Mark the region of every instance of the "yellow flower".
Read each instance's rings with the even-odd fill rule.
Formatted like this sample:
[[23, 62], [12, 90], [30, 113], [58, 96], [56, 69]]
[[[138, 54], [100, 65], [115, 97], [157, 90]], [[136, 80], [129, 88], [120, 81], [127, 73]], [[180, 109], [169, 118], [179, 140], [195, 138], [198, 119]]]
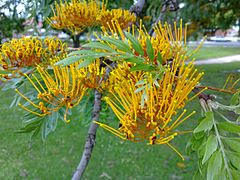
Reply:
[[83, 83], [83, 77], [82, 79], [83, 70], [77, 70], [76, 68], [77, 64], [73, 64], [67, 67], [53, 66], [53, 75], [49, 74], [48, 71], [40, 67], [37, 67], [38, 77], [33, 74], [33, 79], [26, 75], [25, 75], [33, 86], [37, 91], [38, 93], [37, 97], [39, 101], [39, 104], [36, 104], [20, 92], [16, 90], [20, 95], [34, 107], [38, 110], [34, 111], [30, 109], [26, 107], [21, 104], [19, 104], [22, 108], [36, 115], [40, 116], [44, 116], [52, 113], [59, 110], [60, 108], [64, 107], [66, 108], [66, 112], [64, 116], [64, 120], [68, 123], [67, 117], [68, 109], [73, 107], [79, 104], [85, 93], [87, 89]]
[[[56, 56], [61, 57], [61, 58], [66, 56], [66, 50], [64, 50], [68, 47], [59, 40], [60, 39], [54, 38], [46, 38], [45, 40], [41, 40], [38, 38], [34, 37], [30, 38], [25, 37], [18, 39], [14, 39], [10, 41], [5, 43], [1, 46], [0, 57], [0, 66], [6, 71], [12, 74], [12, 76], [11, 77], [22, 75], [21, 68], [30, 67], [34, 67], [38, 65], [49, 65], [52, 61], [56, 61]], [[11, 78], [7, 75], [1, 75], [6, 79]]]
[[115, 25], [115, 24], [113, 23], [118, 22], [119, 25], [121, 29], [125, 29], [133, 24], [136, 20], [136, 19], [135, 15], [131, 13], [127, 10], [119, 9], [114, 9], [110, 10], [103, 10], [100, 14], [97, 19], [101, 25], [105, 32], [106, 31], [113, 29]]
[[101, 8], [103, 9], [105, 8], [105, 4], [103, 2], [101, 7], [100, 4], [93, 0], [86, 1], [84, 0], [72, 0], [71, 2], [67, 2], [63, 3], [62, 0], [59, 5], [55, 1], [55, 5], [56, 11], [53, 10], [54, 16], [49, 19], [48, 20], [51, 26], [57, 29], [64, 29], [64, 28], [68, 29], [74, 33], [79, 33], [83, 31], [86, 27], [89, 27], [97, 25], [97, 21], [96, 20], [98, 15], [99, 15]]
[[[144, 60], [146, 65], [153, 63], [157, 65], [158, 54], [160, 53], [162, 58], [161, 66], [165, 69], [161, 78], [153, 74], [157, 72], [131, 71], [130, 68], [136, 64], [123, 62], [119, 59], [117, 68], [110, 73], [109, 80], [109, 95], [105, 99], [107, 103], [111, 108], [119, 120], [119, 128], [115, 129], [104, 124], [97, 122], [96, 123], [121, 138], [135, 142], [147, 140], [149, 144], [167, 144], [183, 158], [180, 154], [169, 142], [177, 135], [184, 133], [176, 130], [177, 127], [195, 113], [195, 111], [188, 113], [184, 108], [186, 103], [196, 97], [196, 95], [190, 98], [189, 95], [199, 82], [203, 74], [198, 72], [194, 67], [193, 60], [187, 64], [184, 62], [189, 58], [186, 54], [186, 50], [182, 43], [183, 37], [179, 34], [182, 34], [182, 25], [177, 29], [178, 34], [172, 35], [170, 30], [170, 26], [166, 24], [164, 28], [159, 24], [155, 29], [155, 36], [150, 37], [142, 25], [136, 30], [133, 26], [131, 33], [136, 36], [144, 52], [143, 55], [138, 54], [132, 46], [131, 49], [136, 56], [141, 56]], [[119, 39], [119, 35], [124, 42], [126, 38], [119, 25], [116, 23], [115, 29], [112, 29], [111, 37]], [[147, 53], [147, 38], [151, 41], [154, 53], [154, 57], [151, 62]], [[115, 46], [110, 44], [112, 48], [116, 48]], [[104, 32], [105, 36], [109, 35]]]
[[101, 68], [100, 63], [100, 59], [96, 59], [95, 61], [86, 67], [85, 67], [81, 69], [82, 73], [81, 76], [83, 80], [82, 79], [84, 86], [91, 89], [95, 89], [97, 88], [98, 90], [102, 90], [102, 88], [106, 89], [105, 82], [104, 83], [103, 79], [105, 75], [105, 68]]
[[[176, 22], [173, 29], [170, 25], [166, 23], [163, 25], [159, 22], [154, 29], [155, 34], [154, 36], [150, 36], [140, 20], [139, 28], [137, 28], [133, 25], [126, 30], [138, 39], [137, 40], [140, 42], [142, 49], [143, 47], [144, 54], [143, 56], [147, 63], [149, 60], [147, 53], [147, 49], [146, 42], [148, 38], [150, 40], [153, 47], [154, 53], [154, 62], [157, 63], [158, 52], [160, 53], [162, 58], [162, 64], [164, 65], [173, 60], [177, 56], [182, 56], [183, 59], [179, 58], [180, 61], [184, 61], [189, 60], [192, 55], [197, 52], [202, 45], [204, 41], [192, 52], [187, 55], [188, 50], [186, 45], [187, 23], [183, 29], [182, 20], [178, 28]], [[124, 34], [124, 30], [121, 26], [119, 22], [113, 21], [109, 30], [102, 28], [103, 32], [102, 36], [110, 36], [125, 41], [126, 37]], [[139, 56], [139, 53], [136, 52], [130, 43], [131, 49], [136, 56]], [[114, 45], [110, 44], [112, 47], [118, 51]], [[97, 39], [102, 42], [101, 37]]]

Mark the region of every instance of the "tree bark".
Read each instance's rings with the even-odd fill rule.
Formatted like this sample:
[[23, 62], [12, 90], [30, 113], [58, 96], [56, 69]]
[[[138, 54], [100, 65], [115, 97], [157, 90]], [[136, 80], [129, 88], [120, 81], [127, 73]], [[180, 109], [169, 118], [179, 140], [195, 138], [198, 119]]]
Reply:
[[[96, 123], [92, 122], [89, 129], [83, 153], [81, 160], [72, 178], [72, 180], [80, 180], [86, 168], [91, 157], [91, 154], [96, 142], [96, 133], [98, 126]], [[92, 120], [95, 121], [99, 121], [100, 112], [101, 108], [101, 103], [102, 93], [97, 90], [95, 90], [94, 97], [94, 105], [92, 115]]]
[[79, 48], [80, 46], [80, 41], [79, 37], [80, 39], [80, 34], [78, 34], [73, 36], [72, 35], [73, 45], [74, 48]]
[[137, 15], [138, 17], [141, 12], [145, 4], [145, 0], [138, 0], [137, 3], [133, 4], [130, 8], [129, 11], [133, 13], [135, 13], [136, 17]]
[[154, 31], [154, 28], [158, 23], [159, 22], [163, 21], [164, 16], [167, 11], [168, 10], [172, 12], [175, 11], [177, 11], [179, 8], [178, 0], [164, 0], [163, 2], [161, 11], [159, 16], [156, 20], [152, 25], [152, 27], [149, 31], [149, 34], [152, 35]]

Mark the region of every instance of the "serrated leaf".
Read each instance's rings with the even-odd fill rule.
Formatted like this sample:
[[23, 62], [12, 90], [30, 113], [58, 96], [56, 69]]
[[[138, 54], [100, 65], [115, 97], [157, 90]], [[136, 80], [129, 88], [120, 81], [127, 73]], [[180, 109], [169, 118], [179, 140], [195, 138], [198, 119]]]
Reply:
[[132, 46], [134, 50], [142, 56], [144, 56], [144, 52], [142, 47], [138, 40], [136, 39], [138, 38], [136, 38], [131, 34], [127, 32], [125, 32], [125, 36], [126, 36], [128, 40], [130, 40]]
[[150, 61], [153, 61], [154, 59], [154, 50], [152, 46], [152, 44], [149, 38], [147, 38], [146, 41], [146, 48], [148, 49], [146, 49], [148, 57], [149, 57]]
[[103, 40], [111, 44], [115, 45], [117, 49], [122, 51], [128, 53], [132, 54], [132, 52], [129, 46], [122, 41], [122, 40], [109, 37], [102, 37], [102, 41]]
[[223, 141], [233, 150], [237, 152], [240, 152], [240, 138], [223, 138]]
[[218, 146], [218, 142], [216, 136], [212, 134], [208, 137], [208, 139], [206, 145], [205, 152], [202, 162], [203, 165], [211, 156], [216, 150]]
[[220, 150], [219, 150], [215, 152], [214, 152], [212, 156], [209, 160], [207, 170], [207, 180], [212, 180], [216, 178], [214, 177], [217, 177], [221, 171], [222, 167], [222, 156]]
[[219, 129], [229, 132], [234, 133], [240, 133], [240, 125], [238, 125], [228, 122], [219, 122], [217, 125]]
[[202, 131], [206, 131], [211, 129], [213, 125], [213, 113], [211, 112], [206, 112], [205, 115], [206, 116], [194, 130], [193, 133], [197, 133]]

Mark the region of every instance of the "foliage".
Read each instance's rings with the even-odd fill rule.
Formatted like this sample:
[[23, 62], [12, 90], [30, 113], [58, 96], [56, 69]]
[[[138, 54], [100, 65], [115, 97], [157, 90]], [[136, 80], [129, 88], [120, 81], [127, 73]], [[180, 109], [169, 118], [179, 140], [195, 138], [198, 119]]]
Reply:
[[[193, 179], [234, 179], [239, 179], [240, 176], [239, 171], [239, 164], [240, 160], [239, 151], [239, 140], [240, 142], [239, 134], [240, 130], [239, 121], [239, 116], [240, 100], [239, 91], [233, 95], [232, 100], [230, 106], [225, 106], [214, 100], [208, 100], [200, 99], [200, 103], [203, 109], [204, 113], [204, 118], [200, 119], [198, 126], [194, 129], [193, 133], [193, 137], [187, 148], [188, 152], [197, 152], [199, 160], [199, 167]], [[233, 120], [228, 118], [222, 114], [221, 110], [230, 111], [236, 114], [237, 119]]]
[[183, 0], [182, 3], [184, 3], [184, 7], [180, 10], [181, 16], [185, 19], [187, 19], [183, 17], [187, 17], [190, 18], [188, 23], [190, 24], [191, 33], [199, 31], [201, 31], [206, 34], [210, 34], [215, 32], [216, 30], [221, 29], [227, 29], [236, 24], [239, 17], [240, 12], [238, 6], [239, 2], [237, 0], [225, 1], [214, 1], [214, 4], [210, 1], [203, 0], [197, 1], [187, 0]]

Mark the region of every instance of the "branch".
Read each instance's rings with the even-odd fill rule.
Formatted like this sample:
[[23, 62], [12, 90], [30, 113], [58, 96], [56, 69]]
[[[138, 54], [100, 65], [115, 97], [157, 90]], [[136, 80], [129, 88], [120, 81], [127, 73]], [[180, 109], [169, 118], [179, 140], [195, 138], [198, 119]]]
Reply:
[[133, 4], [130, 8], [129, 10], [130, 12], [136, 14], [134, 15], [139, 16], [145, 4], [145, 0], [138, 0], [137, 3]]
[[[89, 129], [83, 153], [81, 160], [72, 178], [72, 180], [80, 180], [86, 168], [91, 157], [92, 151], [95, 145], [96, 141], [96, 133], [98, 126], [96, 123], [92, 122]], [[101, 103], [102, 93], [97, 90], [95, 90], [94, 97], [94, 105], [92, 115], [92, 121], [99, 121], [100, 112], [101, 108]]]
[[159, 16], [156, 20], [152, 25], [151, 29], [149, 31], [149, 35], [152, 35], [154, 31], [154, 27], [160, 22], [164, 20], [163, 19], [164, 15], [167, 11], [168, 10], [172, 12], [177, 11], [179, 8], [178, 0], [164, 0], [163, 5], [162, 3], [162, 8]]
[[[96, 134], [98, 126], [94, 121], [99, 121], [100, 114], [101, 108], [101, 103], [102, 93], [95, 89], [94, 98], [94, 103], [92, 115], [92, 122], [88, 131], [88, 133], [84, 149], [81, 160], [72, 178], [72, 180], [80, 180], [90, 160], [92, 152], [96, 142]], [[105, 76], [102, 77], [99, 83], [100, 85], [102, 81], [106, 81], [107, 80], [109, 75], [112, 70], [112, 69], [116, 67], [116, 62], [115, 64], [114, 62], [107, 66]]]
[[199, 88], [203, 89], [207, 87], [209, 91], [210, 90], [216, 91], [220, 92], [233, 94], [237, 92], [229, 90], [228, 90], [215, 87], [211, 86], [197, 86], [197, 88]]

